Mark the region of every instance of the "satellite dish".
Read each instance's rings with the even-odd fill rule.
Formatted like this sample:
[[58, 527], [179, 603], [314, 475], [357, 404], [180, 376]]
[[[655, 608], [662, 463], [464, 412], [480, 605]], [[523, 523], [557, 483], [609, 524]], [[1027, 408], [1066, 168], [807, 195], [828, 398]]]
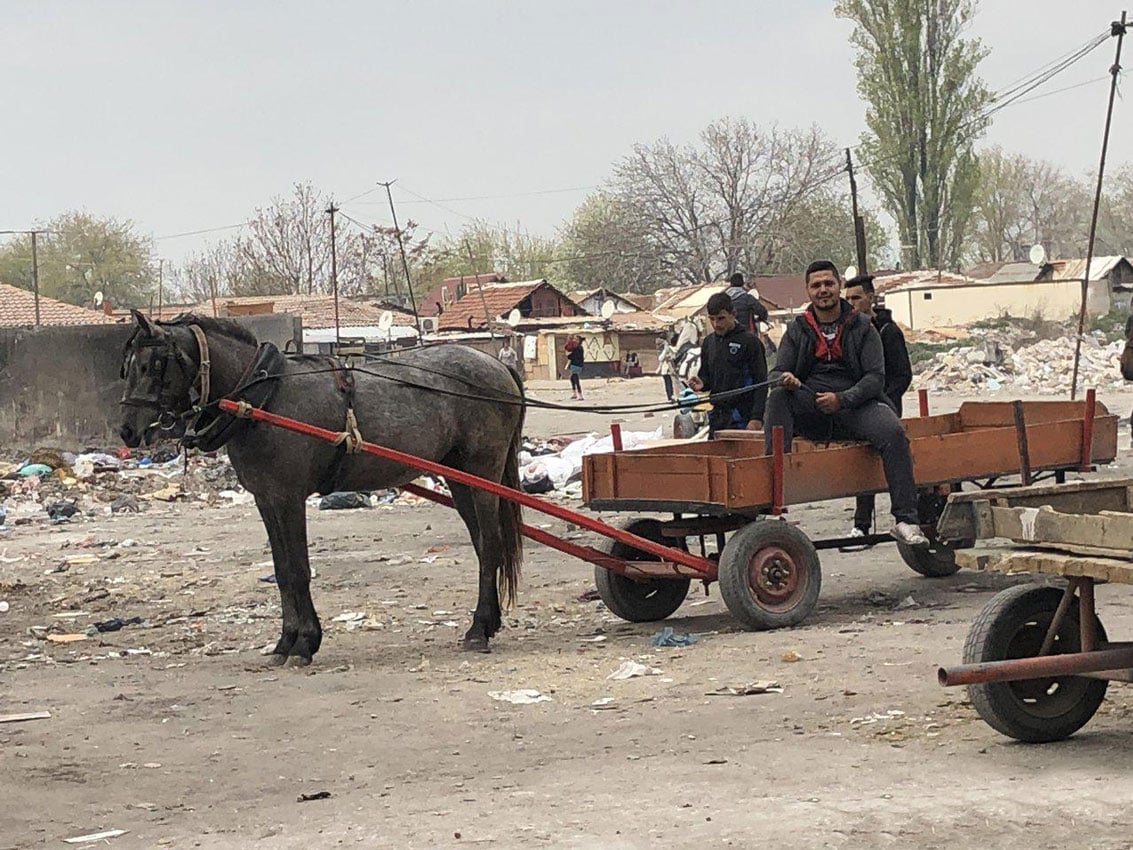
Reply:
[[94, 293], [93, 298], [93, 304], [95, 308], [101, 307], [104, 301], [104, 295], [101, 290]]
[[522, 315], [518, 309], [513, 309], [508, 315], [506, 319], [508, 325], [514, 328], [522, 321]]
[[844, 274], [844, 279], [847, 280], [851, 279], [857, 276], [858, 270], [856, 266], [852, 265], [846, 267]]
[[601, 308], [600, 313], [603, 318], [608, 319], [612, 317], [616, 311], [616, 307], [612, 300], [608, 300], [603, 303]]
[[1034, 265], [1042, 265], [1046, 259], [1046, 252], [1044, 246], [1040, 244], [1034, 244], [1029, 251], [1029, 260]]
[[377, 327], [384, 332], [389, 331], [394, 323], [394, 317], [392, 311], [386, 310], [380, 315]]

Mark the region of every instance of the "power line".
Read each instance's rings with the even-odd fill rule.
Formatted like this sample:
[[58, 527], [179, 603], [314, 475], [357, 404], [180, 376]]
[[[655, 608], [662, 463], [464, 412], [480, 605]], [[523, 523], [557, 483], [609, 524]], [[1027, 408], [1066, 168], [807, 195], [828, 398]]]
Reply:
[[236, 224], [202, 229], [154, 237], [154, 241], [159, 241], [209, 233], [218, 232], [240, 228], [247, 226], [250, 223], [246, 221]]

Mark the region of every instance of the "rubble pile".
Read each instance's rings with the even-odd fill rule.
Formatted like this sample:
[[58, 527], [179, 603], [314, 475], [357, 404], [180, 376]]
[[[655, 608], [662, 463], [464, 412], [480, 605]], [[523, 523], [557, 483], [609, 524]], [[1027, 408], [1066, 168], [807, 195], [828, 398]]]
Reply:
[[[926, 388], [932, 391], [960, 391], [981, 389], [992, 392], [1005, 388], [1039, 394], [1065, 394], [1069, 392], [1073, 369], [1075, 342], [1073, 335], [1027, 342], [1013, 348], [989, 337], [976, 346], [960, 346], [938, 354], [918, 367], [913, 384], [914, 389]], [[1125, 342], [1107, 342], [1102, 332], [1085, 335], [1082, 343], [1079, 370], [1079, 385], [1098, 388], [1123, 386], [1118, 364]]]

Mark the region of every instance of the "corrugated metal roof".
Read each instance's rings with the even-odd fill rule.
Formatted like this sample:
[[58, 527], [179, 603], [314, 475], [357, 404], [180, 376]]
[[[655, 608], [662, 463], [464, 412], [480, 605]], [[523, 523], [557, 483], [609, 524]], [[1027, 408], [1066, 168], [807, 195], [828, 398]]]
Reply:
[[[39, 299], [40, 325], [61, 326], [115, 324], [115, 319], [101, 312], [74, 305], [41, 295]], [[0, 282], [0, 327], [14, 327], [35, 326], [35, 297], [34, 292]]]
[[978, 280], [987, 283], [1001, 283], [1032, 282], [1039, 279], [1046, 267], [1045, 265], [1038, 265], [1025, 261], [1004, 263], [994, 273], [987, 277]]
[[[1051, 261], [1053, 280], [1082, 280], [1085, 267], [1085, 257], [1076, 259], [1058, 260]], [[1103, 278], [1110, 274], [1117, 265], [1127, 258], [1118, 254], [1113, 256], [1095, 257], [1091, 260], [1088, 280], [1095, 281]]]
[[874, 284], [876, 292], [886, 293], [899, 289], [979, 285], [987, 281], [978, 281], [965, 275], [931, 269], [922, 269], [913, 271], [901, 272], [875, 277]]

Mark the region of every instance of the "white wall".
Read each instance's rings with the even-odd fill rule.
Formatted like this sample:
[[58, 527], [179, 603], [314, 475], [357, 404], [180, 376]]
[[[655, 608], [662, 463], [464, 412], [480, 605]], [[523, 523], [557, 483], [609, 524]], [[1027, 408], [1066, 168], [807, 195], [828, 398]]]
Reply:
[[[1018, 318], [1029, 317], [1039, 313], [1047, 320], [1062, 320], [1078, 314], [1081, 288], [1079, 281], [1044, 281], [1006, 284], [975, 284], [968, 286], [921, 287], [895, 290], [885, 293], [885, 306], [892, 311], [894, 320], [914, 330], [962, 325], [975, 321], [1007, 315]], [[1111, 301], [1109, 281], [1095, 281], [1090, 284], [1087, 300], [1087, 314], [1100, 315], [1109, 311]]]

